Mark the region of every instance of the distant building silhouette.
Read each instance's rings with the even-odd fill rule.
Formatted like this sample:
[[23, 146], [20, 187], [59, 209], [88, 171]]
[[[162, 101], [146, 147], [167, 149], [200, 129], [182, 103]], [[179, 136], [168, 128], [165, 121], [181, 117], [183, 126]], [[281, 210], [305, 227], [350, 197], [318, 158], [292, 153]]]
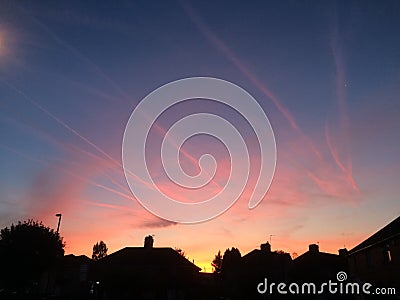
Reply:
[[147, 236], [146, 235], [144, 242], [144, 247], [145, 249], [149, 249], [153, 248], [154, 240], [153, 236], [151, 235]]
[[308, 251], [294, 259], [291, 274], [291, 279], [296, 282], [311, 282], [315, 283], [326, 282], [330, 280], [336, 280], [336, 276], [339, 271], [347, 272], [347, 263], [346, 258], [344, 255], [344, 249], [339, 250], [340, 255], [322, 252], [319, 249], [319, 245], [310, 243]]
[[230, 295], [231, 299], [256, 299], [265, 298], [265, 295], [260, 296], [257, 291], [257, 285], [266, 278], [271, 282], [288, 282], [289, 278], [289, 274], [291, 267], [292, 260], [289, 254], [287, 253], [275, 251], [271, 251], [271, 245], [267, 242], [260, 245], [260, 249], [255, 249], [243, 256], [239, 266], [239, 276], [236, 282], [237, 288], [236, 287], [237, 295]]
[[[348, 272], [346, 256], [346, 249], [339, 249], [339, 255], [330, 253], [322, 252], [319, 249], [319, 245], [315, 244], [309, 244], [309, 250], [293, 260], [291, 272], [290, 276], [291, 282], [295, 282], [299, 285], [305, 283], [311, 283], [315, 284], [316, 290], [319, 289], [322, 284], [331, 281], [336, 282], [338, 272]], [[292, 299], [316, 299], [320, 300], [325, 299], [355, 299], [350, 295], [336, 295], [330, 294], [327, 290], [322, 294], [314, 294], [292, 295]]]
[[147, 236], [145, 239], [144, 247], [126, 247], [109, 255], [95, 263], [93, 280], [100, 283], [96, 286], [99, 299], [194, 299], [196, 291], [195, 286], [201, 269], [185, 258], [172, 248], [153, 248], [153, 236]]
[[[84, 256], [67, 255], [61, 258], [46, 276], [48, 294], [52, 294], [57, 299], [99, 299], [103, 300], [114, 299], [167, 299], [171, 300], [224, 299], [237, 300], [250, 299], [361, 299], [360, 296], [348, 295], [339, 296], [326, 293], [319, 295], [281, 295], [277, 293], [259, 294], [257, 290], [258, 285], [266, 279], [271, 283], [313, 283], [317, 286], [330, 281], [336, 281], [338, 272], [343, 271], [347, 273], [349, 282], [367, 282], [376, 287], [395, 288], [400, 291], [400, 216], [386, 226], [349, 251], [345, 249], [339, 249], [339, 254], [321, 252], [317, 244], [310, 244], [308, 251], [292, 260], [290, 255], [282, 251], [272, 251], [270, 243], [261, 244], [259, 249], [254, 249], [242, 257], [238, 248], [225, 249], [220, 274], [200, 273], [201, 269], [172, 248], [155, 248], [153, 235], [145, 236], [143, 247], [126, 247], [96, 261]], [[1, 295], [1, 281], [0, 283], [0, 299]]]
[[290, 268], [292, 260], [289, 253], [271, 251], [271, 245], [267, 242], [260, 245], [260, 249], [255, 249], [250, 252], [242, 257], [242, 274], [249, 277], [256, 276], [259, 278], [267, 277], [279, 281], [286, 281], [288, 278]]
[[355, 247], [348, 252], [348, 261], [351, 274], [352, 274], [364, 282], [368, 282], [377, 286], [386, 287], [396, 287], [398, 292], [400, 289], [400, 217], [397, 218]]
[[72, 254], [63, 256], [60, 261], [57, 267], [57, 274], [56, 279], [55, 290], [54, 294], [58, 296], [62, 295], [62, 299], [88, 299], [90, 296], [90, 289], [89, 274], [91, 265], [93, 261], [88, 257], [84, 255], [76, 256]]

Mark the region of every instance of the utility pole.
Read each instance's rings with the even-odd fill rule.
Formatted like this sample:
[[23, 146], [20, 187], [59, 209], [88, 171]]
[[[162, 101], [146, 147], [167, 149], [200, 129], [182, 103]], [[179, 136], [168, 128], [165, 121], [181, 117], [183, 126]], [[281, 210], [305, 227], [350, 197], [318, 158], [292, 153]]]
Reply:
[[60, 213], [56, 214], [55, 216], [59, 218], [58, 222], [57, 231], [56, 231], [58, 236], [59, 232], [59, 231], [61, 220], [62, 214]]
[[277, 235], [272, 235], [271, 233], [270, 238], [270, 242], [269, 240], [271, 246], [272, 240], [272, 236], [276, 236]]

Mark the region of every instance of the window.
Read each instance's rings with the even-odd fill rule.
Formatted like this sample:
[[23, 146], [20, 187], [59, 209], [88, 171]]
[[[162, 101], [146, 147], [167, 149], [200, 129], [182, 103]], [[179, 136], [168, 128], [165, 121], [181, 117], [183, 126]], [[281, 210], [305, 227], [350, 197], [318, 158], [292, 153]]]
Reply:
[[387, 257], [389, 264], [391, 261], [391, 254], [390, 250], [387, 250]]
[[384, 248], [384, 253], [383, 251], [384, 257], [384, 263], [390, 263], [392, 261], [390, 248], [389, 245], [390, 244], [386, 244]]

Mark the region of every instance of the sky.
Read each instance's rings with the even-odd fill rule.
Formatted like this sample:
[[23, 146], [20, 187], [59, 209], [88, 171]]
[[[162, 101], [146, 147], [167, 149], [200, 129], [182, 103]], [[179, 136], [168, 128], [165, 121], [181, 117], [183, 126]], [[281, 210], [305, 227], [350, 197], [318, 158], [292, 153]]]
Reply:
[[[100, 240], [105, 241], [110, 253], [127, 246], [142, 246], [145, 235], [154, 234], [155, 247], [177, 247], [205, 271], [211, 271], [210, 263], [217, 251], [236, 246], [243, 255], [269, 240], [273, 248], [299, 254], [306, 252], [310, 243], [318, 243], [321, 251], [336, 253], [339, 248], [352, 248], [399, 215], [400, 133], [400, 1], [255, 1], [250, 4], [239, 1], [158, 1], [86, 1], [1, 1], [0, 7], [0, 228], [31, 218], [53, 228], [57, 227], [56, 213], [62, 213], [60, 232], [66, 243], [66, 253], [91, 255], [93, 244]], [[157, 88], [176, 80], [199, 76], [223, 79], [243, 88], [257, 100], [270, 121], [276, 141], [277, 160], [274, 178], [266, 196], [256, 208], [249, 210], [247, 205], [261, 157], [250, 125], [235, 111], [228, 107], [205, 99], [195, 99], [177, 105], [166, 111], [152, 127], [147, 153], [149, 167], [160, 189], [184, 201], [198, 201], [216, 193], [229, 179], [230, 165], [229, 152], [217, 138], [202, 135], [188, 139], [178, 151], [183, 170], [192, 176], [199, 173], [199, 157], [207, 153], [213, 155], [217, 164], [215, 177], [203, 188], [181, 192], [162, 171], [160, 160], [160, 144], [169, 128], [180, 119], [195, 112], [206, 112], [219, 115], [235, 125], [246, 141], [253, 169], [245, 190], [231, 208], [221, 215], [208, 221], [190, 225], [167, 221], [155, 216], [143, 208], [131, 192], [124, 176], [122, 157], [122, 140], [129, 117], [140, 101]]]

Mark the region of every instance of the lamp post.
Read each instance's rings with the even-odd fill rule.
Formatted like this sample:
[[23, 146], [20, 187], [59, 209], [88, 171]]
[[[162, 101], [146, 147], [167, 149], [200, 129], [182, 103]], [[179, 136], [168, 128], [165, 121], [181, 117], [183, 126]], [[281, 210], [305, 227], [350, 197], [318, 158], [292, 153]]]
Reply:
[[58, 222], [57, 231], [56, 231], [58, 235], [60, 226], [62, 214], [60, 213], [57, 214], [55, 216], [59, 218]]
[[272, 234], [270, 236], [270, 246], [272, 242], [272, 237], [275, 236], [277, 236]]

